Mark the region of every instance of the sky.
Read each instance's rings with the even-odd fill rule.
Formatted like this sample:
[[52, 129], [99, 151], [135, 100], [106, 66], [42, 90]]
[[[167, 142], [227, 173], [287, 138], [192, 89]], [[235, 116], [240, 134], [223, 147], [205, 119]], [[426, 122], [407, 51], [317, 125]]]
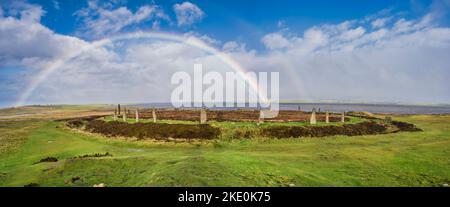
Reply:
[[[403, 1], [381, 0], [304, 1], [296, 0], [226, 1], [128, 0], [0, 0], [0, 107], [29, 104], [168, 102], [174, 86], [170, 84], [171, 75], [178, 71], [192, 72], [194, 63], [202, 63], [206, 71], [228, 72], [233, 70], [220, 57], [202, 49], [177, 40], [177, 38], [193, 38], [230, 57], [248, 72], [280, 72], [280, 99], [285, 100], [328, 100], [362, 102], [390, 102], [416, 104], [450, 104], [450, 0], [419, 0]], [[139, 35], [114, 41], [105, 41], [130, 34], [169, 34], [165, 36]]]

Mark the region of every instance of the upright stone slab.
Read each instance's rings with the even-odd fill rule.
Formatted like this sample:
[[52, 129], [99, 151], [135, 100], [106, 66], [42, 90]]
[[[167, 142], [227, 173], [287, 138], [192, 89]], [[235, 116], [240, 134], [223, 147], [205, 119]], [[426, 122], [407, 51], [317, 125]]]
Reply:
[[207, 122], [207, 116], [206, 111], [203, 107], [200, 112], [200, 123], [203, 124]]
[[310, 119], [310, 123], [311, 125], [315, 125], [317, 123], [316, 118], [316, 113], [315, 109], [313, 109], [311, 115]]
[[262, 110], [261, 109], [259, 114], [258, 121], [258, 125], [262, 124], [264, 121], [264, 111]]
[[326, 111], [325, 114], [325, 122], [328, 123], [329, 123], [329, 111]]
[[139, 122], [139, 113], [137, 108], [135, 111], [135, 115], [136, 123]]
[[155, 124], [157, 120], [156, 111], [155, 109], [152, 109], [152, 113], [153, 121]]
[[121, 113], [121, 108], [119, 103], [117, 108], [118, 110], [118, 115], [122, 114]]
[[113, 118], [114, 122], [115, 121], [117, 120], [117, 116], [116, 113], [114, 113]]
[[122, 116], [124, 122], [128, 121], [127, 120], [127, 114], [125, 112], [125, 110]]
[[345, 123], [345, 112], [342, 112], [341, 117], [341, 122], [344, 123]]

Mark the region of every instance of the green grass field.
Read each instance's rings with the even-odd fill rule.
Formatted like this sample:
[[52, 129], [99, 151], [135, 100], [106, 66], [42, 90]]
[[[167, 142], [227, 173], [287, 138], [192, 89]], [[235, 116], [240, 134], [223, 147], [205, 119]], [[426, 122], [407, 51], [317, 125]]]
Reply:
[[[64, 128], [61, 122], [47, 121], [8, 120], [0, 121], [0, 186], [23, 186], [30, 183], [36, 183], [42, 186], [92, 186], [103, 182], [108, 186], [293, 186], [440, 186], [450, 182], [450, 115], [435, 116], [425, 115], [415, 116], [398, 116], [393, 119], [414, 123], [425, 131], [421, 132], [405, 132], [382, 135], [346, 137], [342, 136], [320, 138], [274, 139], [263, 138], [241, 139], [233, 139], [231, 134], [219, 140], [206, 142], [172, 142], [138, 141], [119, 139], [111, 139], [99, 136], [89, 135]], [[254, 123], [211, 123], [215, 125], [226, 125], [230, 131], [239, 128], [256, 127]], [[78, 155], [110, 152], [113, 157], [70, 159]], [[48, 156], [57, 157], [59, 162], [34, 163]], [[77, 182], [69, 182], [73, 177], [80, 177]]]

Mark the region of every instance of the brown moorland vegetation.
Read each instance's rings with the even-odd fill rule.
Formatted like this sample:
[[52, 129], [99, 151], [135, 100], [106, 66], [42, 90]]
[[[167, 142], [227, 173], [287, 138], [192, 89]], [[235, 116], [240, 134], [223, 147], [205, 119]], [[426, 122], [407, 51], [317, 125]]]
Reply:
[[338, 135], [356, 136], [359, 135], [380, 134], [387, 133], [388, 125], [375, 122], [361, 122], [363, 123], [350, 124], [338, 126], [328, 125], [330, 126], [272, 126], [263, 128], [261, 132], [264, 136], [279, 138], [300, 137], [320, 137]]
[[[259, 110], [207, 110], [207, 116], [208, 120], [221, 121], [257, 121], [260, 113]], [[200, 110], [190, 109], [160, 109], [155, 111], [158, 119], [171, 120], [198, 121], [200, 118]], [[299, 111], [295, 111], [281, 110], [276, 118], [264, 119], [264, 121], [275, 122], [305, 122], [309, 121], [311, 113], [307, 112]], [[146, 119], [151, 119], [153, 116], [151, 110], [145, 110], [139, 112], [140, 117]], [[330, 114], [329, 121], [332, 122], [337, 122], [341, 121], [340, 114]], [[325, 112], [316, 113], [316, 117], [317, 121], [325, 121]], [[347, 117], [345, 121], [350, 121]]]
[[177, 124], [155, 123], [135, 123], [131, 124], [124, 122], [112, 121], [108, 122], [101, 120], [95, 120], [87, 122], [86, 129], [87, 130], [94, 133], [100, 133], [109, 136], [118, 136], [135, 137], [139, 139], [151, 138], [156, 139], [181, 138], [190, 139], [212, 139], [217, 138], [220, 134], [220, 130], [207, 124], [192, 125], [188, 124]]

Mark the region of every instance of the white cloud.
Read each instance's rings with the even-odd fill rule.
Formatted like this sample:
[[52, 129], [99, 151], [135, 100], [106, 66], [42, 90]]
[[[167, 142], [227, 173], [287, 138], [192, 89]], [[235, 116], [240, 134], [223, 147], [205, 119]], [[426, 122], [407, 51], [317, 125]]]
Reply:
[[303, 37], [292, 33], [286, 33], [285, 30], [279, 31], [274, 33], [270, 33], [264, 36], [261, 40], [266, 47], [271, 50], [286, 49], [286, 48], [304, 53], [311, 52], [320, 47], [326, 44], [328, 40], [327, 34], [323, 31], [315, 27], [309, 29], [304, 32]]
[[360, 26], [360, 27], [353, 29], [348, 30], [342, 33], [340, 37], [340, 39], [344, 40], [346, 41], [355, 39], [360, 37], [365, 33], [365, 29], [364, 28]]
[[[282, 97], [298, 99], [328, 99], [370, 101], [390, 101], [446, 103], [450, 102], [450, 83], [443, 77], [450, 77], [448, 67], [450, 60], [444, 56], [450, 53], [450, 28], [437, 26], [433, 14], [428, 14], [418, 19], [396, 19], [391, 27], [378, 25], [376, 29], [370, 28], [362, 21], [351, 21], [333, 25], [323, 25], [310, 28], [302, 35], [280, 31], [263, 36], [262, 41], [267, 47], [268, 53], [259, 55], [234, 55], [239, 60], [245, 63], [247, 67], [256, 70], [280, 70]], [[285, 50], [278, 50], [281, 46]]]
[[239, 44], [237, 42], [233, 41], [228, 41], [230, 42], [226, 42], [223, 46], [223, 50], [228, 51], [232, 51], [239, 47]]
[[137, 42], [117, 42], [93, 51], [87, 51], [81, 55], [67, 62], [50, 76], [46, 80], [30, 98], [30, 101], [37, 102], [66, 103], [106, 103], [129, 102], [169, 102], [171, 92], [175, 86], [170, 84], [170, 78], [177, 71], [192, 72], [194, 63], [203, 63], [205, 72], [210, 70], [219, 71], [231, 71], [219, 58], [199, 49], [182, 43], [159, 40], [142, 41]]
[[5, 15], [5, 16], [9, 16], [19, 18], [24, 21], [31, 22], [39, 22], [41, 18], [45, 13], [45, 12], [40, 5], [28, 4], [22, 1], [13, 1], [8, 4], [4, 5], [3, 4], [5, 11], [4, 11]]
[[389, 32], [389, 30], [387, 29], [378, 29], [380, 30], [373, 31], [367, 34], [365, 37], [368, 41], [375, 41], [383, 39], [383, 37], [385, 37]]
[[390, 19], [391, 18], [385, 17], [384, 18], [380, 18], [376, 19], [375, 20], [371, 22], [371, 25], [374, 29], [384, 27]]
[[[199, 49], [181, 43], [157, 40], [150, 40], [146, 42], [117, 42], [100, 47], [86, 50], [81, 54], [69, 60], [56, 69], [51, 75], [42, 82], [27, 101], [27, 103], [95, 103], [169, 101], [171, 89], [170, 78], [175, 71], [191, 71], [193, 64], [197, 61], [201, 62], [216, 70], [220, 70], [226, 66], [216, 57]], [[39, 22], [39, 15], [29, 19], [31, 13], [38, 10], [31, 9], [27, 11], [18, 11], [17, 16], [0, 17], [0, 65], [0, 99], [10, 101], [16, 99], [25, 90], [27, 85], [43, 70], [60, 58], [78, 51], [82, 48], [90, 48], [91, 43], [71, 36], [57, 34]], [[199, 38], [214, 44], [220, 43], [207, 35], [187, 34], [185, 35], [195, 35]], [[148, 15], [137, 12], [134, 18], [139, 19]], [[9, 75], [8, 69], [15, 69], [14, 75]]]
[[282, 34], [278, 33], [273, 33], [265, 35], [262, 39], [262, 41], [265, 46], [270, 49], [280, 49], [288, 47], [291, 44], [289, 40], [285, 38]]
[[414, 22], [412, 21], [408, 21], [404, 19], [397, 20], [394, 26], [393, 30], [398, 33], [407, 32], [408, 32], [414, 29], [413, 26], [414, 26]]
[[206, 35], [202, 35], [198, 37], [200, 38], [198, 39], [200, 39], [210, 45], [216, 45], [220, 44], [220, 41], [210, 37], [211, 36]]
[[181, 4], [175, 4], [173, 7], [177, 20], [179, 26], [182, 26], [191, 25], [197, 22], [202, 20], [204, 18], [205, 14], [198, 6], [192, 3], [188, 2], [184, 2]]
[[78, 17], [82, 19], [84, 25], [81, 30], [81, 33], [88, 37], [102, 37], [122, 31], [126, 27], [145, 22], [153, 21], [152, 26], [159, 25], [159, 23], [155, 23], [162, 19], [169, 20], [168, 16], [156, 5], [145, 5], [140, 7], [134, 12], [130, 11], [127, 7], [112, 8], [110, 4], [101, 5], [96, 1], [90, 0], [88, 3], [88, 7], [79, 10], [74, 14]]
[[17, 18], [12, 16], [4, 17], [0, 17], [0, 66], [11, 65], [25, 65], [33, 68], [44, 63], [53, 58], [63, 55], [66, 51], [70, 51], [78, 48], [88, 43], [75, 37], [60, 35], [55, 33], [46, 27], [39, 23], [40, 18], [44, 13], [40, 6], [28, 5], [23, 10], [18, 13], [19, 15]]
[[[450, 28], [436, 26], [430, 14], [418, 19], [391, 19], [392, 24], [373, 28], [372, 24], [365, 24], [360, 21], [347, 21], [337, 24], [318, 25], [298, 34], [282, 29], [266, 35], [260, 39], [268, 51], [258, 53], [253, 50], [247, 50], [244, 43], [233, 41], [225, 42], [222, 46], [223, 51], [230, 55], [250, 71], [280, 71], [280, 90], [282, 99], [329, 99], [367, 101], [390, 101], [448, 103], [450, 99], [450, 83], [448, 82], [450, 61], [447, 56], [450, 52]], [[195, 48], [180, 43], [164, 41], [154, 41], [134, 43], [117, 43], [87, 51], [66, 63], [47, 79], [33, 94], [30, 101], [37, 103], [96, 103], [168, 101], [171, 93], [170, 76], [176, 71], [192, 71], [193, 63], [203, 63], [206, 70], [230, 71], [228, 67], [215, 56]], [[17, 11], [17, 16], [0, 18], [0, 68], [6, 65], [21, 65], [31, 69], [21, 75], [14, 84], [25, 84], [33, 70], [38, 70], [54, 59], [90, 43], [74, 37], [57, 34], [38, 22], [44, 11], [31, 9], [27, 12]], [[216, 45], [222, 44], [210, 36], [192, 33], [187, 33]], [[123, 12], [134, 19], [145, 19], [149, 14], [144, 12]], [[6, 88], [13, 88], [4, 81], [0, 81], [0, 99]], [[108, 12], [120, 12], [110, 8]]]
[[222, 47], [223, 51], [231, 53], [235, 53], [246, 52], [246, 46], [245, 44], [234, 41], [229, 41], [225, 43], [224, 43]]
[[57, 34], [46, 27], [39, 22], [41, 17], [46, 12], [39, 6], [16, 1], [4, 8], [4, 16], [0, 15], [0, 96], [0, 100], [8, 102], [14, 101], [17, 96], [24, 91], [28, 83], [45, 67], [55, 59], [87, 45], [89, 43], [74, 37]]
[[327, 34], [323, 31], [319, 29], [315, 28], [307, 30], [304, 34], [304, 39], [305, 43], [303, 44], [307, 44], [311, 45], [312, 48], [315, 48], [323, 45], [327, 43], [328, 42], [328, 38]]

